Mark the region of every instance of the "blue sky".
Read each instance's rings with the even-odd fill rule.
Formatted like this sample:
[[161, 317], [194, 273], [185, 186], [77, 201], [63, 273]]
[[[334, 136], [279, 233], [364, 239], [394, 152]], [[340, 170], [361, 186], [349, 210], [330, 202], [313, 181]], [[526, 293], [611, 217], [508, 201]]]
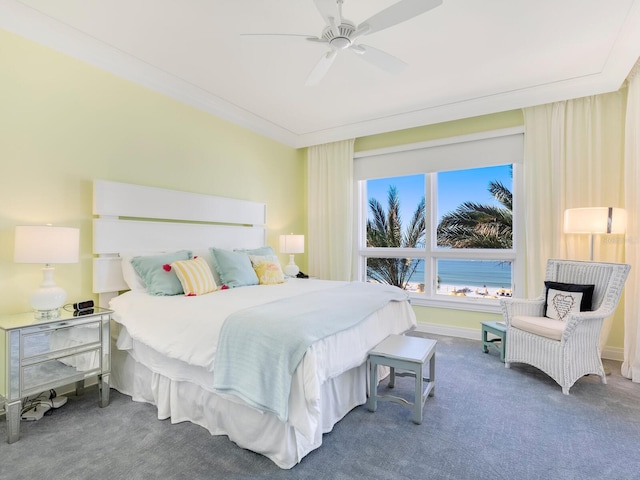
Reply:
[[[484, 204], [498, 204], [488, 191], [489, 182], [493, 180], [500, 181], [513, 192], [510, 165], [492, 167], [444, 172], [438, 173], [438, 220], [443, 214], [456, 209], [463, 201], [471, 201]], [[367, 198], [376, 198], [386, 211], [389, 185], [395, 185], [399, 194], [401, 207], [401, 215], [404, 226], [408, 224], [417, 204], [425, 194], [424, 175], [407, 176], [372, 180], [367, 181]]]

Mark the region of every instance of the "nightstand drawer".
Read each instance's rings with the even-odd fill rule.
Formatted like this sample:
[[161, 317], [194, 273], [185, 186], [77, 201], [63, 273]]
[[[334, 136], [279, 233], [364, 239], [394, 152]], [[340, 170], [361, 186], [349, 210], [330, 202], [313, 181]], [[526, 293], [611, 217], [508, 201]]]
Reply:
[[22, 395], [29, 395], [46, 390], [53, 385], [58, 385], [66, 383], [72, 383], [83, 379], [87, 376], [95, 375], [101, 371], [101, 350], [99, 346], [95, 349], [63, 357], [59, 357], [55, 359], [46, 360], [21, 367], [21, 373]]
[[70, 353], [91, 345], [98, 345], [101, 341], [101, 321], [94, 322], [78, 325], [67, 325], [65, 322], [55, 325], [56, 329], [49, 326], [33, 328], [23, 332], [22, 339], [22, 359], [27, 360], [45, 355], [49, 357], [60, 356], [56, 354], [69, 350]]

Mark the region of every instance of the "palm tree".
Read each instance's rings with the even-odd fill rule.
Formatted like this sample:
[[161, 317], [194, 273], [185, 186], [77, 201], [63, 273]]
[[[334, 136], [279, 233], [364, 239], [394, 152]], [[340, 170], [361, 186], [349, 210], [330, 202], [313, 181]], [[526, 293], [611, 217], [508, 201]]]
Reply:
[[[390, 185], [388, 193], [388, 204], [387, 212], [375, 198], [369, 198], [369, 206], [372, 216], [367, 221], [367, 247], [414, 248], [424, 244], [425, 230], [425, 198], [423, 197], [419, 203], [406, 230], [402, 229], [402, 220], [400, 214], [400, 203], [396, 187]], [[423, 260], [406, 258], [368, 258], [367, 263], [367, 277], [378, 282], [397, 286], [404, 289], [415, 270]]]
[[453, 248], [474, 248], [507, 249], [512, 248], [512, 232], [513, 218], [512, 214], [513, 200], [512, 192], [499, 181], [491, 181], [488, 190], [501, 206], [485, 205], [472, 202], [464, 202], [455, 210], [448, 213], [443, 216], [437, 228], [437, 238], [439, 246], [447, 246]]

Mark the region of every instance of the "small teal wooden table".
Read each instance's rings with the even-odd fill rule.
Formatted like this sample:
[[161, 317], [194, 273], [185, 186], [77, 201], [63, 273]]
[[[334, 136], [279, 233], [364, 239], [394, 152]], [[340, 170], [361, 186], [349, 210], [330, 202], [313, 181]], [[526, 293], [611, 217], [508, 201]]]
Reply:
[[[506, 332], [506, 327], [503, 322], [489, 321], [481, 322], [482, 326], [482, 347], [484, 353], [488, 353], [490, 346], [496, 348], [500, 354], [501, 361], [504, 362], [505, 354]], [[498, 338], [488, 338], [489, 333]]]
[[[418, 337], [399, 335], [390, 335], [369, 352], [370, 382], [370, 389], [368, 403], [368, 409], [372, 412], [376, 411], [378, 400], [387, 400], [407, 405], [413, 407], [413, 421], [417, 424], [422, 424], [422, 412], [427, 396], [434, 396], [435, 378], [435, 359], [436, 341], [429, 339]], [[379, 364], [390, 367], [390, 378], [388, 387], [393, 388], [395, 384], [395, 377], [410, 376], [415, 378], [415, 388], [414, 403], [410, 402], [403, 398], [391, 395], [381, 395], [377, 394], [378, 384], [377, 368]], [[429, 377], [424, 376], [424, 370], [427, 363], [429, 364]], [[408, 371], [399, 373], [395, 371], [395, 368]]]

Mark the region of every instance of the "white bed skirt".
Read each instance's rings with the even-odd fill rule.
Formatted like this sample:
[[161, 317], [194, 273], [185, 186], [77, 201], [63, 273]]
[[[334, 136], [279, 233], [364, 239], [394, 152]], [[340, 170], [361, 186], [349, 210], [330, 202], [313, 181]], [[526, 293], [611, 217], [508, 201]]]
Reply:
[[[136, 360], [126, 351], [120, 350], [114, 345], [112, 351], [111, 386], [136, 401], [150, 403], [157, 406], [159, 419], [171, 419], [172, 423], [188, 421], [204, 427], [213, 435], [226, 435], [239, 446], [264, 455], [281, 468], [288, 469], [300, 462], [304, 456], [321, 445], [323, 433], [331, 431], [334, 425], [356, 406], [364, 404], [367, 398], [367, 368], [365, 363], [325, 382], [320, 386], [319, 405], [310, 406], [315, 415], [306, 416], [305, 432], [279, 420], [274, 414], [261, 412], [247, 405], [205, 389], [192, 382], [174, 380], [154, 372]], [[295, 407], [290, 399], [290, 412], [294, 411]]]

